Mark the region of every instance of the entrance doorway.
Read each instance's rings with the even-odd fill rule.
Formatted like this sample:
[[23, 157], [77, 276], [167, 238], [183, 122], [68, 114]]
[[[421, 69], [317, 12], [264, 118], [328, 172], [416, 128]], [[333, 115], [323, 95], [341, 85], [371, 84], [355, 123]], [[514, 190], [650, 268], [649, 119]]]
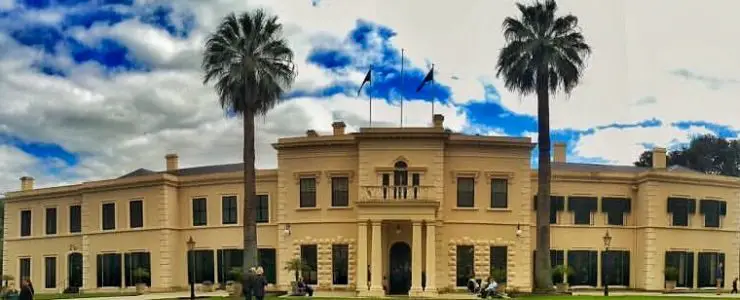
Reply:
[[411, 248], [406, 242], [396, 242], [390, 247], [389, 264], [389, 289], [388, 293], [392, 295], [408, 294], [411, 286]]
[[83, 258], [81, 253], [76, 252], [68, 254], [68, 287], [72, 288], [76, 290], [82, 287], [83, 268], [82, 266]]

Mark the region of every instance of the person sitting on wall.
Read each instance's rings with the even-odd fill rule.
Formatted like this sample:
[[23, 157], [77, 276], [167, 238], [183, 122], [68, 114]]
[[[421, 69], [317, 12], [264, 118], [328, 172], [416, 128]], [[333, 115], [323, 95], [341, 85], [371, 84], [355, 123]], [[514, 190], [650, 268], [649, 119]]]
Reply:
[[312, 297], [314, 291], [312, 287], [308, 285], [308, 284], [305, 278], [301, 278], [301, 279], [298, 283], [298, 290], [300, 290], [305, 291], [306, 295], [310, 297]]
[[486, 281], [488, 282], [488, 284], [482, 292], [481, 297], [485, 299], [489, 297], [490, 296], [496, 296], [496, 289], [498, 285], [496, 281], [494, 280], [489, 276]]
[[477, 293], [480, 287], [478, 283], [474, 277], [470, 277], [467, 284], [467, 288], [470, 293], [473, 294]]

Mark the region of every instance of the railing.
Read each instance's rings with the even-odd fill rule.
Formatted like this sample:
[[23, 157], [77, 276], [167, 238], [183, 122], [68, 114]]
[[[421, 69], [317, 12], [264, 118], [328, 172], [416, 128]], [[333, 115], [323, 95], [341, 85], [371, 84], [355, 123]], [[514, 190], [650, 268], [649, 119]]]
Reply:
[[433, 190], [433, 186], [362, 186], [360, 197], [361, 201], [372, 201], [383, 200], [387, 201], [400, 200], [431, 200], [430, 194]]

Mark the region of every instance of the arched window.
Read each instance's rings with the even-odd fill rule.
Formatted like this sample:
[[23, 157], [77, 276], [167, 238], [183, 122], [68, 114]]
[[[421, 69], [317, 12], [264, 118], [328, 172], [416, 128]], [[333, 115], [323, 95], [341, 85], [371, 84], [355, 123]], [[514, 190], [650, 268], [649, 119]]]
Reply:
[[399, 199], [404, 199], [407, 197], [408, 175], [408, 168], [407, 164], [403, 161], [399, 161], [394, 164], [394, 198]]

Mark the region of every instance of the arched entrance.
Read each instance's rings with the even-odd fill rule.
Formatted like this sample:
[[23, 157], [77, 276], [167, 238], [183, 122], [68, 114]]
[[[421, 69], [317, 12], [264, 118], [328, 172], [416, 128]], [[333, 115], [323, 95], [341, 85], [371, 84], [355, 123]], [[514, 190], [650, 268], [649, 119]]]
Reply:
[[82, 281], [83, 275], [83, 258], [81, 253], [75, 252], [68, 255], [68, 287], [77, 288], [81, 288], [83, 283]]
[[389, 286], [388, 293], [394, 295], [404, 294], [403, 295], [408, 294], [411, 284], [411, 248], [406, 242], [396, 242], [391, 246], [389, 256]]

